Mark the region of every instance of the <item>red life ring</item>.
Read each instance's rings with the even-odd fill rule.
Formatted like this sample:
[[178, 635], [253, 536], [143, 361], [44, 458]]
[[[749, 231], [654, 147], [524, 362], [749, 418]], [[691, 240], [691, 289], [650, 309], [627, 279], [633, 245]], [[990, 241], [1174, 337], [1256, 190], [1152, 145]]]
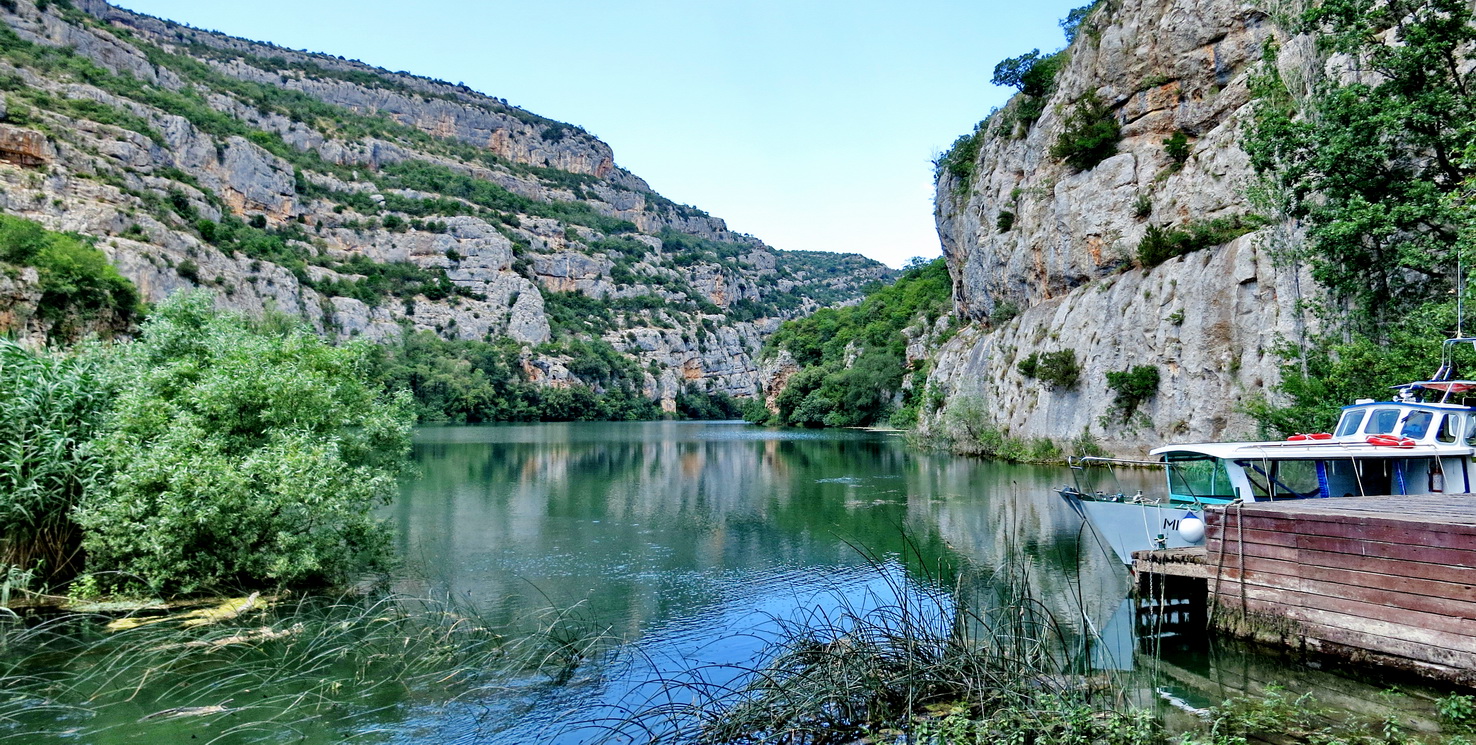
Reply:
[[1383, 435], [1372, 435], [1367, 438], [1368, 443], [1375, 446], [1386, 447], [1395, 447], [1403, 449], [1413, 448], [1416, 444], [1415, 441], [1409, 438], [1397, 437], [1393, 435], [1381, 434]]
[[1305, 434], [1299, 433], [1288, 437], [1286, 441], [1318, 441], [1331, 439], [1334, 436], [1330, 433], [1317, 433]]

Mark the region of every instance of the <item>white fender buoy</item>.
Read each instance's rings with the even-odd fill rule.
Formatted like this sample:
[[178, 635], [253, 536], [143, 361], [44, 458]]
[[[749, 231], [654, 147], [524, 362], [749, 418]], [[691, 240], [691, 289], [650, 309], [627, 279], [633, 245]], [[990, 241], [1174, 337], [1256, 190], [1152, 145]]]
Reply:
[[1205, 523], [1191, 511], [1186, 513], [1179, 523], [1178, 532], [1185, 541], [1191, 544], [1197, 544], [1203, 541], [1205, 533]]

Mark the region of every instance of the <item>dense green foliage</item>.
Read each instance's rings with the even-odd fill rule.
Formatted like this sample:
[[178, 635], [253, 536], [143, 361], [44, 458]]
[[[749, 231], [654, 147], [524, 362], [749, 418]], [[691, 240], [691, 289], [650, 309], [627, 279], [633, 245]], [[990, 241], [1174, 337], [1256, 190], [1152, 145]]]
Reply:
[[602, 342], [573, 340], [540, 348], [539, 352], [567, 357], [569, 370], [583, 380], [603, 386], [599, 391], [581, 383], [564, 387], [540, 386], [530, 381], [521, 363], [521, 345], [506, 336], [494, 342], [449, 341], [427, 331], [405, 334], [397, 343], [377, 346], [371, 374], [392, 389], [408, 390], [414, 397], [417, 414], [422, 421], [446, 421], [464, 423], [507, 421], [610, 421], [660, 418], [660, 410], [641, 394], [642, 373], [633, 361]]
[[1264, 224], [1264, 220], [1254, 216], [1237, 216], [1202, 221], [1192, 221], [1180, 227], [1168, 228], [1150, 224], [1137, 247], [1137, 257], [1139, 264], [1145, 268], [1150, 268], [1170, 259], [1209, 247], [1221, 245], [1249, 232]]
[[96, 488], [104, 474], [99, 452], [84, 447], [101, 430], [113, 399], [113, 378], [101, 367], [98, 354], [65, 354], [28, 351], [10, 340], [0, 339], [0, 440], [0, 550], [0, 571], [11, 566], [46, 583], [70, 578], [80, 567], [80, 536], [70, 514], [84, 494]]
[[[599, 339], [567, 338], [535, 348], [536, 354], [562, 361], [567, 370], [584, 382], [562, 387], [538, 384], [529, 379], [530, 360], [526, 366], [522, 344], [504, 336], [493, 341], [446, 340], [429, 331], [407, 332], [397, 342], [376, 345], [371, 352], [370, 375], [390, 389], [410, 391], [419, 421], [468, 423], [534, 421], [627, 421], [660, 419], [667, 415], [643, 393], [644, 373], [633, 360]], [[739, 415], [737, 404], [724, 393], [709, 393], [692, 386], [677, 395], [677, 417], [693, 419], [730, 419]]]
[[365, 378], [369, 345], [330, 346], [306, 328], [283, 319], [261, 327], [239, 316], [211, 311], [212, 296], [199, 293], [172, 297], [142, 326], [139, 341], [114, 348], [112, 363], [122, 384], [107, 428], [95, 444], [109, 474], [108, 485], [85, 495], [75, 514], [91, 571], [106, 571], [99, 584], [172, 594], [224, 588], [335, 583], [386, 555], [388, 535], [370, 513], [391, 497], [409, 445], [410, 405], [409, 394], [387, 395]]
[[1280, 390], [1292, 399], [1286, 409], [1259, 403], [1253, 409], [1265, 426], [1281, 433], [1323, 431], [1333, 426], [1337, 407], [1357, 398], [1386, 396], [1388, 386], [1426, 377], [1438, 364], [1438, 341], [1456, 332], [1454, 301], [1447, 295], [1457, 280], [1458, 257], [1469, 273], [1473, 217], [1469, 199], [1474, 163], [1468, 156], [1476, 139], [1476, 83], [1470, 57], [1476, 30], [1470, 5], [1456, 0], [1326, 0], [1300, 17], [1302, 29], [1316, 33], [1321, 52], [1347, 54], [1367, 74], [1345, 84], [1333, 76], [1315, 80], [1310, 95], [1298, 98], [1278, 72], [1275, 46], [1267, 46], [1265, 63], [1252, 81], [1257, 107], [1243, 146], [1264, 180], [1258, 193], [1268, 211], [1301, 221], [1306, 233], [1302, 245], [1280, 247], [1281, 259], [1305, 265], [1330, 297], [1318, 310], [1326, 320], [1326, 336], [1303, 340], [1279, 350], [1287, 362]]
[[1117, 152], [1117, 144], [1121, 137], [1121, 126], [1108, 105], [1098, 97], [1094, 91], [1088, 91], [1064, 119], [1063, 129], [1050, 151], [1052, 156], [1063, 161], [1078, 171], [1087, 171]]
[[980, 149], [987, 132], [984, 126], [985, 122], [980, 122], [971, 133], [963, 135], [956, 139], [947, 151], [940, 155], [934, 164], [936, 170], [940, 173], [945, 171], [958, 181], [955, 193], [966, 193], [970, 187]]
[[1177, 129], [1173, 134], [1164, 140], [1164, 153], [1172, 160], [1176, 166], [1182, 166], [1187, 160], [1191, 152], [1191, 147], [1186, 132]]
[[995, 66], [991, 82], [996, 85], [1016, 88], [1021, 95], [1014, 113], [1014, 120], [1029, 128], [1044, 111], [1049, 96], [1054, 92], [1057, 74], [1066, 60], [1065, 51], [1041, 56], [1039, 50], [1033, 50], [1019, 57], [1005, 59]]
[[[907, 372], [905, 328], [921, 321], [930, 326], [949, 309], [951, 284], [943, 258], [914, 264], [892, 285], [872, 291], [856, 306], [822, 309], [807, 317], [786, 322], [770, 339], [764, 354], [788, 351], [802, 370], [794, 375], [776, 402], [780, 412], [772, 418], [776, 424], [813, 427], [869, 425], [882, 420], [891, 412], [891, 402]], [[768, 421], [768, 413], [756, 407], [750, 411], [750, 418]], [[856, 357], [847, 364], [848, 348]], [[907, 398], [903, 407], [916, 404]]]
[[1139, 365], [1123, 371], [1109, 371], [1105, 373], [1108, 389], [1114, 393], [1113, 408], [1120, 415], [1123, 422], [1128, 422], [1136, 412], [1140, 405], [1156, 394], [1160, 381], [1160, 373], [1158, 368], [1152, 365]]
[[81, 236], [48, 231], [36, 222], [8, 215], [0, 215], [0, 262], [10, 265], [36, 267], [42, 293], [38, 309], [42, 317], [52, 322], [54, 332], [67, 332], [66, 325], [78, 321], [102, 321], [118, 329], [126, 328], [141, 308], [139, 296], [133, 284], [119, 274], [103, 253]]
[[[1346, 339], [1323, 339], [1304, 350], [1286, 345], [1276, 351], [1283, 359], [1281, 391], [1291, 399], [1286, 406], [1271, 406], [1264, 400], [1251, 403], [1250, 410], [1271, 434], [1330, 431], [1339, 416], [1341, 407], [1363, 397], [1384, 398], [1393, 386], [1429, 378], [1441, 358], [1441, 341], [1456, 334], [1454, 303], [1432, 303], [1408, 313], [1405, 318], [1384, 327], [1380, 339], [1357, 333]], [[1455, 348], [1456, 368], [1468, 377], [1476, 368], [1476, 350], [1465, 346]], [[1300, 369], [1304, 359], [1307, 373], [1304, 378]]]
[[[1354, 329], [1377, 334], [1380, 324], [1447, 291], [1458, 239], [1471, 221], [1463, 196], [1476, 166], [1466, 155], [1476, 133], [1476, 73], [1468, 62], [1476, 33], [1469, 4], [1454, 0], [1328, 0], [1309, 10], [1302, 20], [1306, 29], [1317, 32], [1320, 50], [1352, 55], [1371, 74], [1342, 86], [1333, 79], [1319, 80], [1311, 97], [1295, 102], [1273, 64], [1267, 63], [1255, 83], [1258, 99], [1255, 120], [1244, 145], [1254, 165], [1274, 185], [1278, 209], [1305, 221], [1307, 232], [1304, 256], [1317, 280], [1339, 300], [1351, 303], [1360, 313], [1349, 319]], [[1391, 28], [1392, 39], [1377, 35]]]
[[1036, 378], [1056, 388], [1070, 390], [1077, 386], [1081, 369], [1074, 349], [1067, 349], [1051, 352], [1030, 354], [1019, 362], [1017, 367], [1021, 374], [1029, 378]]

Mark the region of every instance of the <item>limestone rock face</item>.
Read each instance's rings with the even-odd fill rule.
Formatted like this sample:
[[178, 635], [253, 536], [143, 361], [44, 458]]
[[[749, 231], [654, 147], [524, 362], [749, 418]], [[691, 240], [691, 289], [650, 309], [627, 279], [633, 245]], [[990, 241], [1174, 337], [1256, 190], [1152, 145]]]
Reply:
[[[1261, 9], [1231, 0], [1124, 0], [1102, 6], [1084, 25], [1040, 119], [1028, 129], [1012, 122], [1017, 100], [981, 124], [982, 140], [972, 177], [966, 183], [940, 168], [935, 218], [954, 286], [956, 313], [969, 326], [938, 351], [930, 384], [948, 396], [948, 405], [922, 417], [924, 431], [943, 431], [948, 410], [965, 397], [975, 397], [994, 425], [1014, 436], [1072, 438], [1087, 433], [1119, 452], [1140, 452], [1172, 439], [1208, 439], [1253, 434], [1242, 404], [1278, 382], [1278, 368], [1270, 352], [1276, 332], [1298, 339], [1308, 322], [1293, 309], [1300, 290], [1313, 285], [1269, 259], [1270, 248], [1291, 229], [1280, 225], [1145, 271], [1136, 266], [1136, 248], [1150, 224], [1173, 226], [1252, 212], [1245, 194], [1253, 172], [1237, 141], [1250, 114], [1249, 76], [1268, 40], [1281, 39], [1279, 65], [1289, 80], [1310, 80], [1318, 64], [1306, 40], [1286, 38]], [[1079, 173], [1049, 154], [1072, 107], [1091, 91], [1110, 106], [1123, 131], [1118, 153]], [[1144, 364], [1160, 368], [1160, 390], [1135, 423], [1114, 422], [1104, 373]], [[1018, 361], [1031, 353], [1073, 349], [1083, 367], [1077, 390], [1054, 390], [1017, 372]], [[1189, 159], [1177, 165], [1164, 150], [1164, 141], [1177, 130], [1188, 135]]]
[[[579, 127], [548, 119], [460, 86], [194, 29], [92, 0], [63, 4], [18, 0], [0, 7], [0, 18], [24, 45], [65, 49], [114, 75], [83, 77], [30, 66], [25, 55], [0, 55], [0, 72], [43, 94], [0, 111], [0, 210], [90, 237], [149, 302], [195, 286], [213, 290], [221, 307], [255, 314], [278, 311], [299, 315], [324, 335], [382, 341], [425, 330], [449, 339], [484, 340], [507, 337], [525, 345], [523, 369], [530, 379], [545, 385], [585, 384], [546, 343], [572, 337], [602, 340], [632, 357], [644, 371], [647, 392], [671, 411], [677, 395], [690, 387], [748, 397], [757, 392], [757, 352], [782, 320], [816, 307], [812, 292], [843, 302], [891, 270], [858, 257], [841, 257], [847, 269], [815, 280], [781, 271], [785, 256], [694, 207], [671, 203], [616, 163], [611, 148]], [[0, 328], [46, 336], [34, 320], [35, 278], [0, 266]]]

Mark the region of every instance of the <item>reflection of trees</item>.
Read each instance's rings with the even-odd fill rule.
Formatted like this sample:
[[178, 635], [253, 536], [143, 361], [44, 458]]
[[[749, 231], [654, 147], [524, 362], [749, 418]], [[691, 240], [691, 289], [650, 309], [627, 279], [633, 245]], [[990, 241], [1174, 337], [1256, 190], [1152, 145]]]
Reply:
[[911, 454], [895, 439], [864, 433], [764, 436], [760, 430], [682, 423], [638, 423], [435, 429], [424, 432], [415, 454], [423, 476], [406, 484], [403, 498], [391, 508], [406, 556], [424, 567], [432, 582], [470, 595], [499, 620], [540, 605], [571, 606], [584, 600], [592, 617], [623, 622], [618, 632], [634, 634], [648, 619], [688, 615], [709, 604], [731, 601], [734, 584], [712, 580], [753, 571], [856, 564], [864, 560], [858, 548], [873, 556], [900, 555], [915, 577], [934, 577], [959, 554], [985, 567], [997, 567], [1020, 550], [1031, 556], [1040, 592], [1075, 595], [1075, 584], [1062, 578], [1063, 555], [1075, 556], [1075, 519], [1046, 488], [1063, 480], [1065, 471]]
[[[1120, 562], [1098, 544], [1097, 538], [1054, 491], [1073, 477], [1063, 468], [1009, 465], [946, 456], [918, 457], [918, 466], [909, 473], [908, 493], [940, 495], [936, 500], [913, 500], [913, 522], [932, 524], [950, 548], [968, 560], [988, 579], [995, 574], [1001, 582], [1023, 582], [1020, 591], [1039, 602], [1056, 620], [1077, 633], [1084, 630], [1083, 614], [1100, 629], [1130, 588], [1128, 576]], [[1120, 477], [1132, 484], [1153, 474], [1126, 473]], [[981, 593], [982, 602], [993, 602], [994, 593]]]

